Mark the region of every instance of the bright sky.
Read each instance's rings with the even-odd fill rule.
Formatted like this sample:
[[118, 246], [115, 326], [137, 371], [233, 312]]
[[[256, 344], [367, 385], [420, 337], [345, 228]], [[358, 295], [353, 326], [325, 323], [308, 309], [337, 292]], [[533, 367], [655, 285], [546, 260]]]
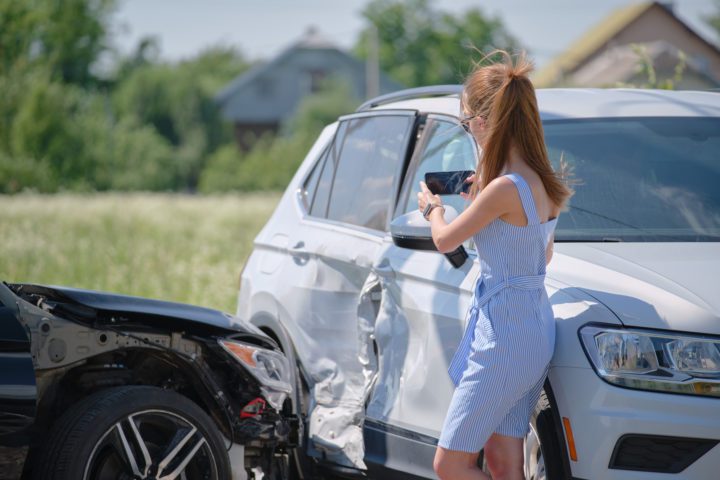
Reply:
[[[352, 46], [364, 24], [360, 13], [368, 0], [120, 0], [115, 20], [116, 27], [115, 44], [125, 54], [134, 49], [140, 38], [151, 35], [160, 38], [162, 58], [175, 59], [188, 57], [211, 45], [235, 45], [250, 59], [268, 59], [300, 37], [310, 25], [316, 25], [322, 35], [345, 49]], [[484, 13], [499, 16], [508, 28], [531, 53], [537, 65], [541, 66], [616, 8], [636, 2], [629, 0], [430, 0], [436, 8], [458, 15], [472, 7], [480, 7]], [[718, 44], [720, 41], [710, 28], [702, 22], [702, 17], [715, 11], [713, 0], [675, 0], [676, 14], [707, 39]]]

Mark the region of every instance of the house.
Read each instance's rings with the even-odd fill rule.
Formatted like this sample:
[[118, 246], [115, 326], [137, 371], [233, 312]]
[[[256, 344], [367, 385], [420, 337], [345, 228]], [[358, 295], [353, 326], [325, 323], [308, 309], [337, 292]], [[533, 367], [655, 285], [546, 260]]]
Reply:
[[[352, 56], [321, 36], [315, 28], [310, 28], [300, 40], [290, 46], [269, 62], [257, 66], [236, 78], [218, 93], [215, 98], [223, 116], [234, 124], [236, 138], [241, 149], [247, 149], [255, 137], [267, 132], [276, 132], [283, 121], [291, 117], [304, 97], [320, 90], [326, 80], [331, 78], [345, 82], [359, 102], [368, 98], [365, 62]], [[379, 71], [379, 78], [375, 79], [377, 91], [370, 94], [381, 94], [404, 88]]]
[[639, 85], [648, 84], [648, 75], [640, 69], [642, 55], [652, 63], [658, 82], [673, 78], [679, 63], [684, 61], [685, 65], [680, 82], [675, 84], [676, 89], [699, 89], [716, 88], [720, 86], [720, 49], [706, 40], [674, 14], [672, 3], [652, 2], [634, 3], [619, 9], [593, 28], [533, 76], [533, 82], [538, 87], [566, 86], [585, 87], [609, 87], [626, 84]]

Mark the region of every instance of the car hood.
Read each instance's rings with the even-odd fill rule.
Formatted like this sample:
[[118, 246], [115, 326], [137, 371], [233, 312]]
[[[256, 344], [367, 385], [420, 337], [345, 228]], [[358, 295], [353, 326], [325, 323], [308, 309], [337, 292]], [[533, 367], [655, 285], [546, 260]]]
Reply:
[[720, 243], [698, 242], [687, 243], [556, 243], [553, 261], [548, 269], [548, 276], [570, 287], [578, 287], [608, 307], [624, 325], [720, 335], [720, 283], [717, 278], [720, 271]]
[[14, 284], [10, 286], [18, 295], [37, 294], [60, 304], [60, 310], [69, 314], [77, 321], [100, 321], [112, 319], [116, 325], [133, 323], [155, 328], [213, 331], [217, 333], [248, 333], [267, 337], [263, 332], [251, 324], [239, 318], [223, 312], [198, 306], [105, 292], [50, 285]]

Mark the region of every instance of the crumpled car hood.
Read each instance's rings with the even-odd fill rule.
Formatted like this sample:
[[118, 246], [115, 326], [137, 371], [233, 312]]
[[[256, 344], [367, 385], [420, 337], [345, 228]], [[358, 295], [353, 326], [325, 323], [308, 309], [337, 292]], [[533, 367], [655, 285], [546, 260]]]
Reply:
[[608, 307], [626, 326], [633, 326], [720, 335], [720, 243], [699, 242], [695, 243], [597, 243], [589, 244], [555, 243], [555, 256], [548, 271], [548, 276], [569, 286], [578, 287]]
[[23, 293], [36, 293], [56, 300], [70, 303], [91, 309], [107, 316], [125, 317], [131, 320], [142, 319], [142, 323], [150, 326], [170, 329], [173, 321], [182, 324], [173, 327], [199, 328], [231, 333], [249, 333], [266, 337], [262, 331], [253, 325], [239, 318], [223, 312], [193, 305], [144, 298], [90, 290], [78, 289], [69, 287], [23, 284], [13, 284], [13, 290], [22, 286]]

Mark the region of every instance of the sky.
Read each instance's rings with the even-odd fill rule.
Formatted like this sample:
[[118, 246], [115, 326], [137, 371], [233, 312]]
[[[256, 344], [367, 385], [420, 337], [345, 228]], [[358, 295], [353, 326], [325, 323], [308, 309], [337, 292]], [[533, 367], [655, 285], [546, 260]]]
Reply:
[[[360, 12], [369, 0], [118, 0], [119, 5], [114, 18], [115, 30], [114, 43], [123, 54], [132, 51], [140, 39], [146, 36], [155, 36], [160, 40], [161, 58], [169, 60], [188, 58], [208, 47], [218, 45], [234, 45], [250, 60], [269, 59], [302, 36], [309, 26], [315, 26], [323, 36], [343, 48], [351, 48], [364, 25]], [[473, 7], [479, 7], [485, 14], [500, 17], [507, 28], [530, 52], [537, 66], [542, 66], [615, 9], [637, 1], [624, 0], [430, 0], [434, 8], [458, 15]], [[718, 44], [720, 40], [701, 18], [715, 11], [714, 0], [675, 0], [673, 4], [677, 15], [708, 40]]]

